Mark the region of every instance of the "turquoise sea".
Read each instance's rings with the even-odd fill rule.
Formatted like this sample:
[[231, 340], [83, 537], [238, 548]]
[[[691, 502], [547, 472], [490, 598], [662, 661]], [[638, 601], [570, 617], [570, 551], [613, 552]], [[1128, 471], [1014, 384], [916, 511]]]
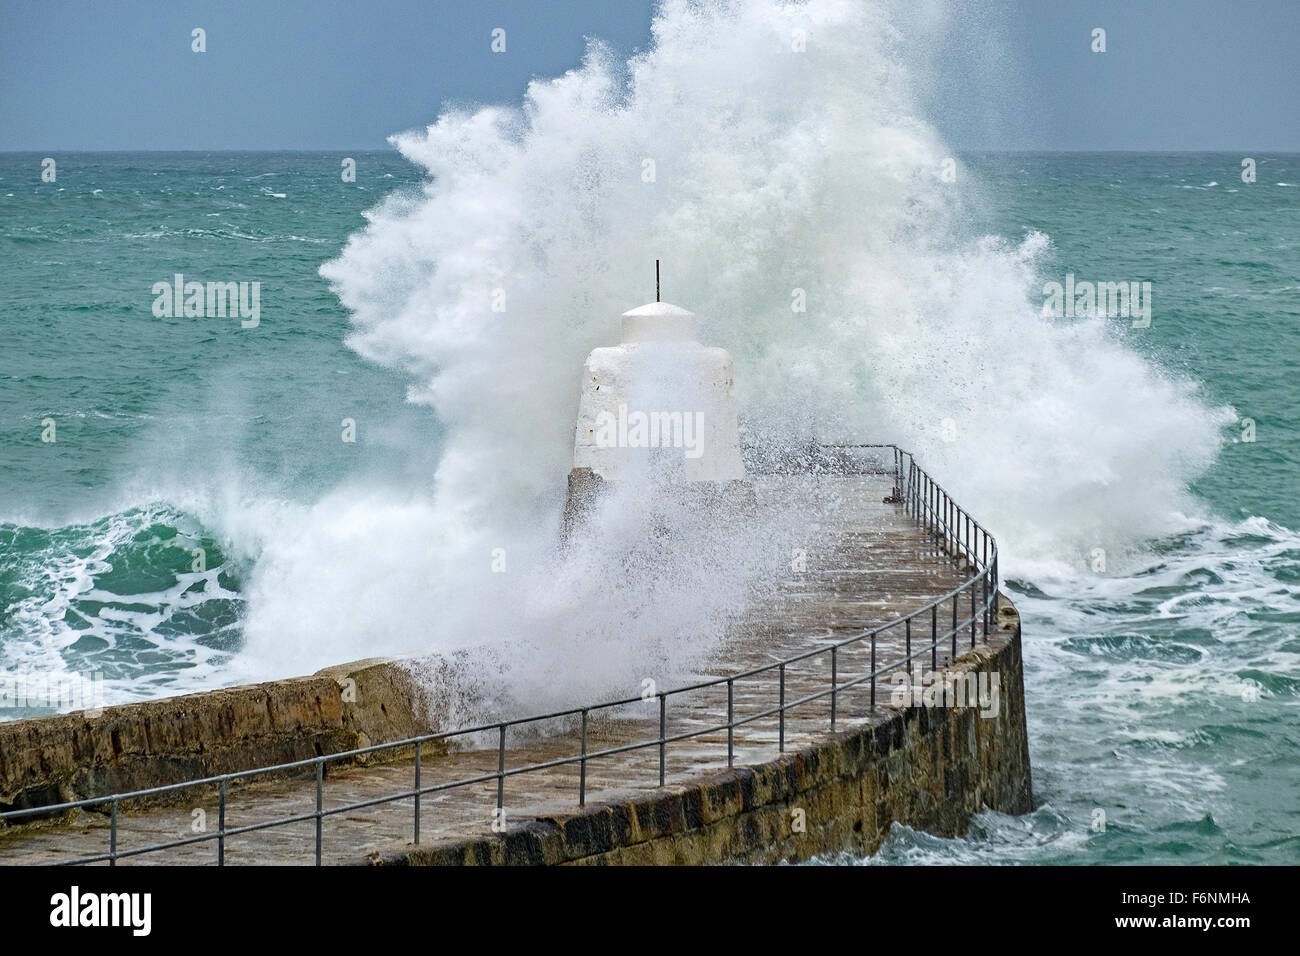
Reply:
[[[61, 153], [55, 183], [41, 182], [41, 154], [0, 153], [0, 675], [101, 672], [110, 703], [308, 671], [319, 662], [289, 657], [276, 674], [245, 646], [249, 604], [273, 602], [281, 583], [259, 571], [268, 538], [294, 534], [287, 514], [331, 509], [340, 487], [407, 503], [431, 489], [445, 429], [430, 404], [411, 400], [416, 363], [349, 347], [350, 312], [320, 272], [387, 196], [390, 209], [421, 199], [425, 172], [395, 152], [355, 153], [357, 182], [342, 181], [338, 153]], [[962, 230], [1014, 245], [1040, 233], [1051, 241], [1032, 266], [1039, 280], [1152, 281], [1151, 326], [1108, 320], [1122, 349], [1179, 381], [1195, 383], [1205, 408], [1231, 407], [1216, 457], [1187, 483], [1198, 512], [1179, 529], [1096, 558], [1087, 547], [1058, 555], [1076, 574], [1015, 560], [1019, 532], [1004, 518], [1009, 587], [1023, 615], [1036, 812], [1023, 819], [983, 813], [968, 837], [951, 841], [898, 829], [874, 862], [1141, 863], [1300, 863], [1300, 476], [1300, 155], [1259, 155], [1257, 183], [1242, 183], [1239, 155], [1180, 154], [983, 154], [961, 158], [970, 183]], [[1037, 494], [1052, 495], [1058, 461], [1088, 442], [1046, 380], [1031, 385], [1017, 415], [1059, 418], [1060, 444], [986, 467], [1035, 469], [1037, 484], [1020, 499], [954, 475], [953, 492], [975, 515], [1028, 513]], [[245, 330], [237, 317], [156, 317], [152, 287], [180, 272], [190, 281], [260, 282], [260, 325]], [[322, 552], [320, 579], [308, 570], [296, 603], [273, 618], [285, 630], [350, 569], [365, 577], [369, 549], [384, 552], [391, 540], [378, 529], [364, 549]], [[1095, 395], [1112, 448], [1159, 413], [1148, 394], [1120, 394], [1098, 377]], [[993, 355], [946, 370], [973, 383], [994, 373]], [[1115, 494], [1140, 498], [1150, 489], [1132, 468]], [[927, 448], [908, 434], [875, 435], [865, 422], [862, 437]], [[358, 423], [356, 442], [339, 440], [345, 418]], [[48, 708], [10, 706], [0, 717], [22, 717]]]

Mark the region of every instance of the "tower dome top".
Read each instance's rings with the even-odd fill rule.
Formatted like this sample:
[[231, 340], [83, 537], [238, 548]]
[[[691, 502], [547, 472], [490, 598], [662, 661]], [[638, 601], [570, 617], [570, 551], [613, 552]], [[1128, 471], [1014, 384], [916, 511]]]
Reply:
[[695, 316], [692, 312], [679, 306], [667, 302], [655, 301], [624, 312], [623, 316]]
[[657, 341], [695, 341], [698, 324], [695, 313], [667, 302], [652, 302], [627, 311], [622, 315], [622, 342], [627, 343]]

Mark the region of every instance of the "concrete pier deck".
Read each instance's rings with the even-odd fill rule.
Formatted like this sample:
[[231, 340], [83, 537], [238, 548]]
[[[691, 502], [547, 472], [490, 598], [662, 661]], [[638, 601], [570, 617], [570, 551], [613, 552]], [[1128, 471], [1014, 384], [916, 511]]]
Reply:
[[[807, 530], [807, 568], [755, 600], [744, 618], [732, 627], [703, 678], [723, 677], [839, 640], [912, 611], [957, 587], [967, 577], [897, 504], [882, 502], [891, 492], [892, 475], [812, 476], [762, 478], [758, 496], [780, 495], [783, 481], [813, 482], [838, 504]], [[413, 839], [414, 803], [409, 797], [323, 819], [322, 863], [360, 865], [399, 852]], [[107, 814], [78, 811], [74, 820], [0, 830], [0, 865], [56, 862], [108, 852], [110, 823]], [[491, 780], [421, 797], [420, 846], [492, 836], [498, 784]], [[575, 763], [507, 778], [503, 789], [506, 830], [578, 810], [579, 766]], [[217, 829], [217, 794], [208, 791], [183, 804], [118, 814], [118, 853]], [[245, 783], [229, 789], [225, 825], [234, 828], [316, 810], [316, 780], [309, 778]], [[624, 801], [659, 790], [659, 750], [652, 747], [587, 761], [586, 803]], [[226, 837], [226, 864], [312, 864], [315, 860], [315, 820]], [[386, 764], [329, 766], [323, 790], [325, 809], [400, 792], [413, 786], [413, 762], [406, 760]], [[726, 729], [668, 744], [664, 771], [669, 788], [727, 768]], [[657, 699], [589, 726], [589, 752], [657, 736], [659, 720]], [[667, 735], [727, 723], [726, 687], [713, 687], [669, 700]], [[498, 752], [492, 748], [423, 757], [421, 785], [496, 773]], [[890, 701], [891, 684], [881, 681], [872, 712], [869, 686], [857, 686], [838, 695], [838, 728], [840, 732], [899, 714]], [[734, 763], [737, 768], [775, 760], [779, 753], [776, 714], [734, 729]], [[577, 728], [540, 739], [507, 739], [506, 769], [579, 753]], [[828, 737], [830, 701], [825, 697], [786, 714], [785, 752], [800, 750]], [[738, 720], [777, 706], [775, 671], [735, 682], [735, 715]], [[787, 701], [830, 687], [828, 654], [787, 667]], [[118, 864], [216, 864], [215, 840], [118, 860]], [[870, 671], [870, 644], [862, 642], [839, 651], [838, 671], [840, 683]], [[903, 629], [897, 628], [877, 644], [878, 667], [903, 656]], [[970, 636], [961, 634], [959, 654], [971, 649]], [[939, 618], [941, 631], [951, 625], [947, 607]], [[929, 626], [914, 639], [929, 641]], [[950, 654], [940, 650], [940, 667]]]

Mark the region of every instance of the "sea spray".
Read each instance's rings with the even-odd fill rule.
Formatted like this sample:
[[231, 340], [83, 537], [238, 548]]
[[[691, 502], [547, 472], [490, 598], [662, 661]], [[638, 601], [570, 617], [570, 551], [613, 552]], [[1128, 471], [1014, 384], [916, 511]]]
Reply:
[[[246, 652], [281, 669], [336, 662], [362, 651], [437, 651], [527, 634], [542, 661], [565, 660], [576, 627], [607, 634], [612, 660], [621, 653], [611, 632], [634, 627], [635, 600], [621, 606], [584, 596], [554, 556], [582, 356], [617, 339], [616, 315], [646, 298], [647, 264], [662, 256], [668, 295], [703, 316], [702, 338], [732, 351], [749, 453], [811, 439], [895, 440], [914, 450], [1002, 539], [1008, 561], [1075, 563], [1100, 543], [1117, 555], [1193, 510], [1183, 485], [1214, 459], [1218, 426], [1190, 385], [1170, 379], [1120, 343], [1103, 321], [1053, 322], [1038, 314], [1039, 265], [1051, 252], [1048, 238], [1033, 233], [1021, 243], [963, 235], [956, 188], [937, 173], [949, 151], [921, 116], [909, 83], [913, 71], [885, 4], [823, 0], [795, 5], [756, 2], [662, 5], [655, 18], [653, 47], [623, 64], [595, 43], [580, 69], [530, 86], [522, 108], [446, 112], [426, 131], [393, 137], [398, 149], [430, 174], [421, 197], [388, 200], [323, 273], [355, 318], [348, 344], [365, 357], [411, 374], [410, 399], [430, 405], [447, 432], [431, 495], [396, 501], [340, 488], [267, 541], [252, 578]], [[589, 568], [592, 593], [607, 597], [626, 585], [614, 548], [606, 565]], [[652, 611], [673, 614], [687, 594], [668, 587]], [[508, 555], [507, 571], [493, 578], [489, 557], [498, 548]], [[806, 49], [790, 48], [794, 30], [806, 30]], [[791, 309], [800, 289], [806, 310]]]
[[[620, 634], [624, 609], [605, 602], [598, 612], [551, 586], [567, 578], [555, 555], [583, 356], [618, 339], [618, 314], [650, 298], [654, 258], [664, 259], [664, 294], [702, 315], [701, 339], [732, 352], [748, 455], [756, 460], [812, 439], [894, 440], [910, 448], [1002, 541], [1004, 572], [1080, 569], [1100, 547], [1113, 574], [1150, 537], [1196, 525], [1199, 506], [1184, 490], [1215, 456], [1219, 418], [1187, 385], [1125, 347], [1106, 320], [1053, 320], [1040, 315], [1042, 282], [1062, 273], [1047, 236], [995, 239], [968, 232], [960, 200], [974, 184], [964, 165], [953, 183], [941, 174], [952, 151], [927, 124], [915, 91], [926, 86], [928, 40], [889, 3], [816, 1], [808, 3], [665, 4], [657, 13], [653, 46], [626, 63], [595, 43], [582, 67], [556, 80], [534, 82], [522, 107], [447, 112], [428, 130], [394, 138], [403, 155], [430, 174], [421, 192], [394, 194], [323, 271], [355, 322], [348, 344], [366, 358], [409, 375], [411, 400], [430, 409], [428, 420], [360, 417], [356, 460], [397, 457], [397, 448], [438, 449], [436, 472], [402, 481], [317, 480], [284, 490], [259, 480], [234, 446], [230, 402], [245, 402], [235, 371], [188, 413], [181, 402], [139, 467], [156, 497], [193, 516], [240, 561], [238, 601], [244, 644], [217, 658], [230, 681], [290, 675], [372, 654], [440, 651], [527, 636], [544, 662], [568, 645], [574, 625], [546, 608], [577, 608], [589, 633]], [[44, 609], [55, 586], [35, 585], [5, 642], [53, 653], [80, 640], [76, 625]], [[280, 419], [258, 426], [260, 454], [295, 463], [300, 422]], [[705, 646], [743, 596], [745, 580], [724, 581], [707, 598], [713, 616], [696, 646]], [[597, 567], [593, 596], [619, 593], [621, 558]], [[788, 550], [799, 529], [767, 533], [767, 551]], [[174, 431], [203, 437], [177, 453]], [[580, 681], [585, 665], [560, 672], [562, 681]], [[556, 693], [604, 691], [575, 684]], [[209, 449], [230, 444], [230, 462]]]

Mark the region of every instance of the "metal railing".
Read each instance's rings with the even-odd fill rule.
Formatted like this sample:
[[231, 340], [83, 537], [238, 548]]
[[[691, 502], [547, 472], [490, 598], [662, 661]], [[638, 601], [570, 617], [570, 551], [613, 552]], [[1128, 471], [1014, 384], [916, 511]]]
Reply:
[[[853, 452], [869, 449], [892, 452], [893, 468], [883, 465], [870, 473], [893, 475], [894, 487], [889, 502], [900, 504], [925, 534], [936, 555], [947, 555], [969, 573], [959, 586], [910, 613], [844, 639], [729, 676], [657, 692], [651, 698], [634, 697], [426, 735], [291, 762], [122, 793], [0, 813], [0, 821], [63, 813], [77, 809], [109, 807], [109, 850], [100, 854], [55, 862], [62, 864], [116, 863], [122, 859], [205, 842], [216, 842], [216, 864], [225, 865], [226, 841], [233, 836], [310, 821], [315, 823], [315, 865], [321, 865], [325, 818], [373, 806], [414, 799], [413, 840], [420, 843], [421, 797], [457, 788], [495, 782], [497, 811], [504, 807], [506, 778], [562, 766], [579, 765], [578, 806], [586, 805], [587, 764], [594, 759], [657, 747], [659, 786], [665, 785], [669, 744], [683, 740], [727, 731], [727, 767], [735, 765], [735, 728], [776, 716], [779, 751], [785, 752], [787, 714], [794, 709], [829, 697], [829, 730], [837, 731], [841, 695], [854, 688], [870, 684], [870, 713], [877, 711], [876, 688], [880, 678], [929, 655], [932, 670], [937, 670], [940, 648], [956, 659], [969, 627], [969, 647], [975, 648], [979, 631], [986, 641], [998, 613], [996, 542], [907, 452], [891, 444], [819, 445], [835, 454], [842, 467]], [[216, 786], [218, 793], [218, 830], [130, 849], [118, 849], [119, 806], [124, 802], [163, 795], [191, 788]], [[310, 769], [315, 777], [315, 810], [236, 827], [225, 826], [229, 784], [273, 773]], [[415, 750], [412, 788], [330, 808], [324, 806], [325, 765], [404, 748]], [[484, 733], [496, 733], [498, 758], [496, 771], [426, 786], [421, 783], [424, 747]], [[508, 729], [568, 718], [580, 724], [580, 749], [578, 754], [507, 769], [506, 742]], [[587, 747], [591, 715], [647, 702], [658, 698], [658, 736], [591, 752]], [[680, 695], [725, 685], [727, 692], [727, 722], [671, 734], [667, 734], [668, 701]], [[777, 704], [739, 718], [735, 712], [735, 682], [776, 672]], [[786, 671], [794, 664], [823, 656], [830, 658], [828, 687], [788, 701]], [[841, 681], [839, 667], [843, 648], [870, 645], [869, 671]], [[884, 635], [896, 635], [903, 630], [905, 656], [878, 667], [876, 646]]]

